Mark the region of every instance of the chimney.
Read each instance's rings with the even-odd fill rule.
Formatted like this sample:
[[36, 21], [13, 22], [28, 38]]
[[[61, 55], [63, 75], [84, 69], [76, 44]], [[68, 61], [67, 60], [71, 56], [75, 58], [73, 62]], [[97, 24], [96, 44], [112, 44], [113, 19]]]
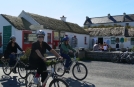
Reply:
[[86, 15], [86, 19], [89, 19], [88, 15], [87, 17]]
[[60, 17], [62, 21], [66, 22], [66, 17], [64, 17], [64, 15], [61, 17]]
[[110, 18], [110, 16], [112, 15], [108, 14], [108, 18]]
[[124, 11], [123, 15], [126, 16], [126, 13]]

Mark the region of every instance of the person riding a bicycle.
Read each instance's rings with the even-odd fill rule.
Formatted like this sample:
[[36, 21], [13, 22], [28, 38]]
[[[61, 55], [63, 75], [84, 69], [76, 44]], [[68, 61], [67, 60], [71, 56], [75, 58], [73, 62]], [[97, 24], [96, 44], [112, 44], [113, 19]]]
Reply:
[[65, 66], [64, 66], [66, 71], [70, 70], [69, 67], [72, 63], [71, 57], [69, 55], [70, 51], [72, 54], [72, 52], [76, 52], [69, 44], [69, 40], [68, 36], [67, 36], [63, 38], [62, 43], [60, 47], [60, 53], [62, 57], [66, 59], [66, 61]]
[[[14, 35], [10, 37], [10, 40], [7, 46], [5, 51], [4, 56], [5, 59], [9, 58], [10, 59], [9, 62], [9, 66], [12, 67], [16, 64], [16, 57], [17, 49], [18, 49], [24, 53], [26, 51], [21, 50], [23, 49], [21, 48], [20, 47], [17, 43], [16, 41], [16, 37]], [[14, 73], [18, 73], [16, 71], [16, 66], [13, 71]]]
[[[47, 70], [47, 67], [45, 61], [47, 60], [44, 56], [44, 55], [46, 52], [46, 50], [50, 51], [52, 53], [58, 58], [62, 59], [62, 57], [53, 49], [44, 41], [45, 36], [45, 32], [43, 30], [39, 30], [36, 35], [37, 35], [37, 41], [32, 44], [31, 52], [29, 58], [29, 64], [32, 66], [37, 68], [37, 72], [35, 76], [34, 81], [35, 84], [39, 84], [40, 83], [39, 80], [40, 74], [41, 76], [41, 82], [43, 83], [48, 75], [48, 73], [47, 72], [43, 72]], [[45, 84], [43, 84], [43, 87], [45, 87]]]

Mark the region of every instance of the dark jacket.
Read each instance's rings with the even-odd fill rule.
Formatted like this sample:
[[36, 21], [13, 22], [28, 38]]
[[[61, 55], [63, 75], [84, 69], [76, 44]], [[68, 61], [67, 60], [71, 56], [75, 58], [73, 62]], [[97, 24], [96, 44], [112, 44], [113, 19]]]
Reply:
[[20, 49], [18, 50], [23, 51], [17, 43], [15, 41], [15, 45], [16, 46], [12, 47], [12, 43], [11, 40], [8, 44], [4, 53], [4, 57], [6, 58], [10, 57], [9, 56], [12, 52], [17, 53], [17, 49]]
[[39, 50], [43, 57], [46, 52], [46, 50], [50, 51], [52, 49], [46, 42], [42, 42], [42, 47], [40, 46], [40, 42], [38, 40], [36, 43], [35, 41], [32, 45], [31, 53], [30, 54], [29, 59], [30, 61], [35, 60], [41, 59], [40, 58], [36, 52], [37, 48]]

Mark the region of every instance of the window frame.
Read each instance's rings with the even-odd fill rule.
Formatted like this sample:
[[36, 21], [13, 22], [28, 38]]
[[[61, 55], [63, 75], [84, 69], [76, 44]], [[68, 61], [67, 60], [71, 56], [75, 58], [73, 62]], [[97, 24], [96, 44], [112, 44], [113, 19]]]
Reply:
[[84, 37], [84, 44], [87, 44], [87, 37]]
[[[47, 33], [47, 42], [48, 44], [52, 44], [52, 34], [51, 33]], [[50, 40], [49, 41], [49, 39], [50, 39]]]

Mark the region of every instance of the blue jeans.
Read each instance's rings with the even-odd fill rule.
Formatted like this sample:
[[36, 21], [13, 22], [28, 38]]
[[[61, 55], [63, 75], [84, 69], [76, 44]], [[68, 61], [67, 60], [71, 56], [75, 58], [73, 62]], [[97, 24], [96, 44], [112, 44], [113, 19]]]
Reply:
[[10, 61], [9, 62], [9, 66], [11, 66], [11, 67], [15, 65], [16, 61], [16, 55], [15, 54], [11, 54], [9, 55]]
[[69, 55], [65, 54], [61, 54], [62, 57], [66, 59], [65, 67], [68, 68], [69, 68], [69, 67], [72, 62], [72, 61]]

